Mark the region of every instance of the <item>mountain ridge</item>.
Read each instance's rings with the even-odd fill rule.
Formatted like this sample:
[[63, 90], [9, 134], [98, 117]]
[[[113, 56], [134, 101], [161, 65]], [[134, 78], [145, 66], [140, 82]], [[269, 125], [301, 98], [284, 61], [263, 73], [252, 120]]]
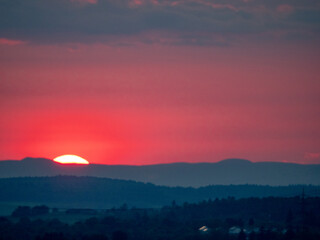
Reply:
[[253, 162], [243, 159], [226, 159], [216, 163], [203, 162], [199, 163], [186, 163], [182, 162], [176, 163], [148, 165], [109, 165], [99, 164], [79, 165], [73, 164], [63, 165], [46, 158], [32, 158], [28, 157], [21, 160], [12, 160], [0, 161], [0, 178], [36, 176], [34, 177], [64, 175], [102, 177], [117, 179], [130, 180], [142, 182], [149, 182], [157, 185], [191, 187], [199, 187], [209, 185], [252, 184], [278, 186], [301, 184], [307, 184], [320, 185], [320, 165], [315, 164], [309, 165], [305, 165], [292, 163], [270, 162]]

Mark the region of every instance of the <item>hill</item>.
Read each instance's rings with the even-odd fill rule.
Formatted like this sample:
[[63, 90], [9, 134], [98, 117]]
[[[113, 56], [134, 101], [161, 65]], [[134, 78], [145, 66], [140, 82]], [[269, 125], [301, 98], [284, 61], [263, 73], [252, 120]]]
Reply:
[[106, 178], [63, 176], [57, 176], [55, 177], [34, 177], [16, 178], [0, 179], [0, 202], [21, 203], [22, 205], [45, 204], [52, 207], [67, 208], [110, 208], [114, 206], [118, 207], [124, 204], [137, 207], [160, 207], [164, 205], [170, 205], [173, 200], [182, 205], [185, 202], [198, 202], [207, 199], [226, 198], [231, 196], [237, 198], [260, 197], [266, 197], [270, 196], [279, 197], [289, 197], [301, 195], [303, 187], [309, 196], [315, 196], [320, 195], [320, 186], [285, 186], [279, 187], [248, 185], [235, 185], [225, 186], [219, 185], [196, 188], [170, 187], [158, 186], [154, 184], [123, 180], [118, 180]]
[[49, 159], [35, 158], [26, 158], [19, 161], [12, 160], [10, 161], [0, 161], [0, 178], [19, 177], [23, 177], [30, 176], [34, 177], [64, 175], [83, 176], [104, 177], [116, 179], [132, 180], [146, 183], [148, 182], [159, 185], [172, 186], [195, 187], [210, 185], [249, 184], [268, 185], [275, 186], [279, 185], [306, 184], [320, 185], [320, 165], [305, 165], [289, 163], [269, 162], [260, 162], [254, 163], [247, 160], [237, 159], [230, 159], [215, 163], [179, 163], [137, 166], [125, 165], [102, 165], [98, 164], [82, 165], [63, 165], [56, 163]]

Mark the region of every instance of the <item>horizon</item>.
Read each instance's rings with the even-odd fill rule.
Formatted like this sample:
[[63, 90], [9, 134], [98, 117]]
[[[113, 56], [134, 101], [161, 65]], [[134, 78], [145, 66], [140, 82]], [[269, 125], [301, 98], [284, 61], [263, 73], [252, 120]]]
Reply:
[[252, 162], [248, 160], [240, 159], [227, 159], [214, 163], [203, 162], [191, 163], [182, 162], [164, 163], [148, 165], [94, 164], [79, 164], [71, 163], [65, 164], [48, 159], [40, 158], [25, 158], [25, 159], [13, 161], [0, 161], [0, 178], [20, 177], [53, 176], [61, 175], [78, 176], [89, 176], [103, 178], [130, 180], [166, 186], [181, 186], [186, 187], [190, 186], [197, 187], [209, 185], [240, 185], [245, 184], [278, 186], [299, 185], [320, 185], [320, 164], [304, 164], [273, 162]]
[[28, 156], [20, 159], [0, 159], [0, 164], [2, 160], [3, 161], [22, 161], [28, 159], [39, 159], [48, 160], [56, 164], [69, 166], [72, 165], [80, 165], [85, 166], [94, 165], [98, 165], [119, 166], [147, 166], [158, 165], [179, 164], [213, 164], [230, 161], [240, 162], [261, 163], [280, 163], [287, 164], [308, 165], [320, 165], [320, 163], [301, 163], [297, 162], [277, 161], [253, 161], [248, 159], [236, 158], [228, 158], [216, 161], [207, 161], [199, 162], [201, 161], [193, 162], [182, 161], [180, 162], [165, 162], [165, 161], [157, 163], [145, 164], [118, 164], [98, 163], [89, 161], [88, 160], [89, 164], [66, 163], [61, 163], [57, 162], [52, 159], [45, 157], [32, 157]]

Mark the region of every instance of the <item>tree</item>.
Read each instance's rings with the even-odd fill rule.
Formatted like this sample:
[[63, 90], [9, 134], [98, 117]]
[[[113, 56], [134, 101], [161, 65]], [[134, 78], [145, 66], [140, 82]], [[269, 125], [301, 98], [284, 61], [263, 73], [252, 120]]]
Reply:
[[286, 231], [286, 233], [284, 235], [284, 239], [287, 240], [292, 240], [294, 237], [294, 233], [291, 227]]
[[252, 231], [249, 235], [249, 240], [255, 240], [256, 239], [256, 235], [254, 231]]
[[292, 226], [293, 217], [293, 213], [292, 213], [291, 209], [290, 209], [287, 214], [286, 218], [286, 222], [287, 226]]
[[49, 207], [45, 206], [46, 205], [42, 205], [40, 206], [36, 206], [31, 209], [31, 214], [34, 216], [40, 215], [44, 215], [49, 213]]
[[238, 240], [246, 240], [246, 234], [245, 234], [243, 229], [242, 228], [238, 236]]
[[12, 216], [15, 217], [27, 217], [31, 215], [31, 208], [27, 206], [19, 206], [12, 212]]
[[250, 218], [248, 223], [250, 227], [254, 226], [254, 219], [252, 218]]
[[95, 235], [86, 236], [82, 237], [82, 240], [108, 240], [108, 237], [104, 235], [98, 234], [93, 234]]
[[123, 231], [119, 230], [112, 233], [112, 240], [127, 240], [128, 238], [127, 233]]
[[122, 204], [122, 206], [120, 208], [120, 210], [125, 211], [129, 210], [128, 209], [128, 205], [126, 203]]
[[64, 240], [66, 239], [62, 233], [45, 233], [44, 236], [35, 238], [38, 240], [55, 240], [59, 239], [60, 240]]

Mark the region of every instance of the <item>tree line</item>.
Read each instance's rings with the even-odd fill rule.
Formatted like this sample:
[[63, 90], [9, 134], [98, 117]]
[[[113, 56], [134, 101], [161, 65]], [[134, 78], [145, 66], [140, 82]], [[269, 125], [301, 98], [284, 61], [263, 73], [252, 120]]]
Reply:
[[[165, 240], [254, 240], [320, 240], [320, 198], [314, 197], [307, 198], [301, 197], [279, 198], [274, 197], [262, 198], [249, 198], [243, 199], [227, 198], [201, 201], [197, 203], [188, 203], [178, 204], [174, 201], [169, 205], [157, 209], [153, 208], [130, 208], [125, 205], [120, 208], [107, 209], [94, 215], [88, 215], [87, 219], [77, 221], [73, 223], [66, 223], [58, 219], [61, 214], [68, 214], [67, 210], [63, 213], [57, 214], [45, 206], [36, 206], [32, 207], [22, 206], [13, 211], [12, 216], [0, 218], [0, 240], [7, 240], [13, 239], [20, 240], [47, 240], [51, 239], [72, 240]], [[22, 213], [27, 215], [18, 215]]]

